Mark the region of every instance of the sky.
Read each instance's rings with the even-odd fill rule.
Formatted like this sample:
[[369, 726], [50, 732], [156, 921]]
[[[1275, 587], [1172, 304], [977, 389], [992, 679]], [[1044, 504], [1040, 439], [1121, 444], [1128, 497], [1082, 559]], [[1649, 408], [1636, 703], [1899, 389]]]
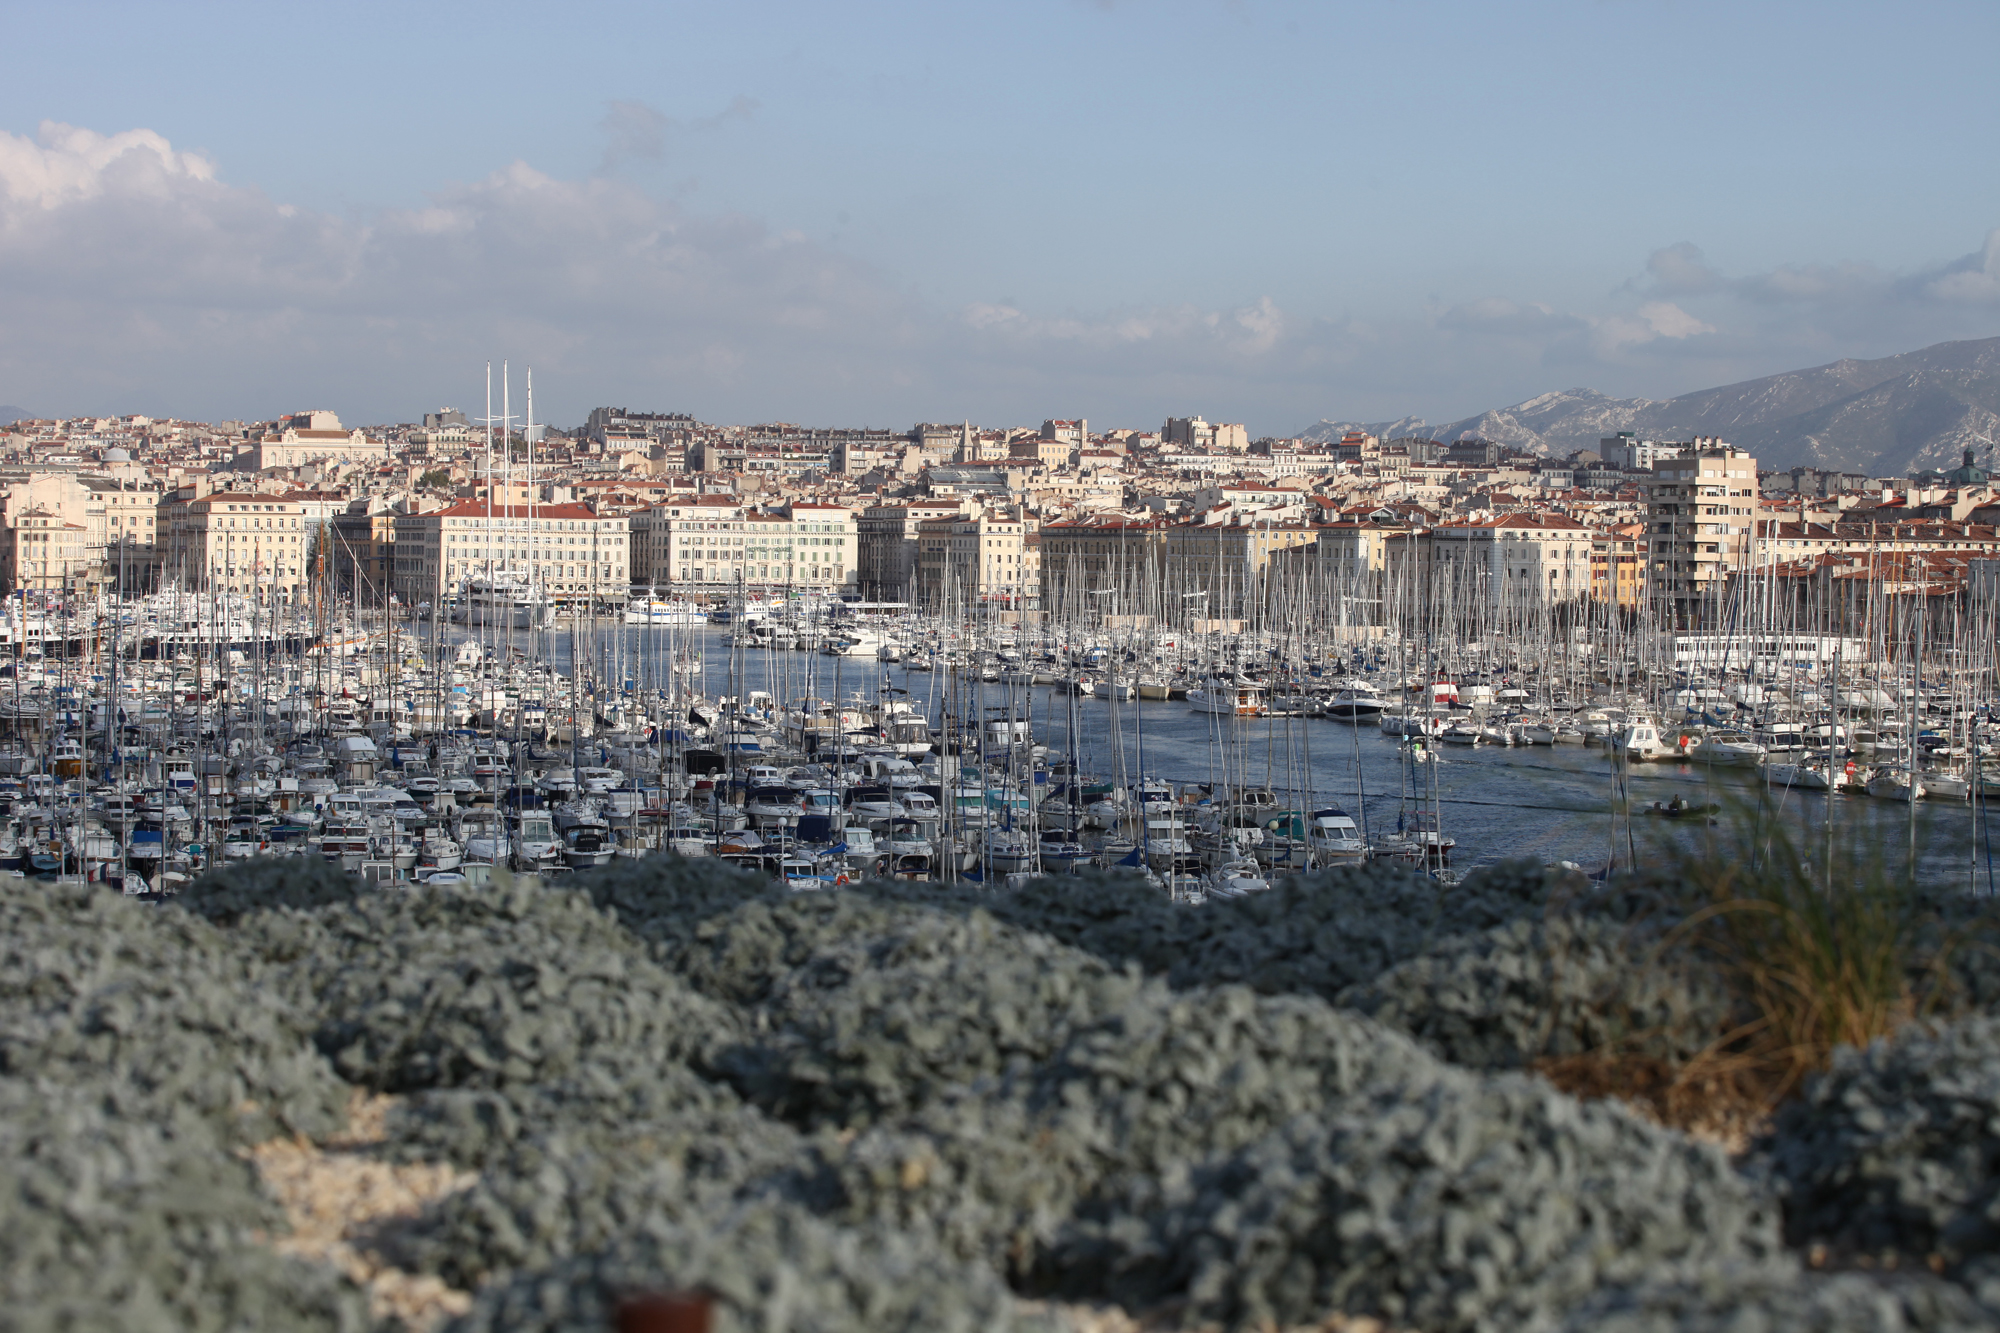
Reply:
[[597, 404], [694, 415], [706, 421], [903, 427], [920, 420], [1032, 425], [1049, 416], [1147, 428], [1188, 413], [1286, 435], [1318, 419], [1456, 418], [1565, 387], [1656, 398], [1795, 368], [2000, 333], [2000, 174], [1991, 170], [2000, 8], [1989, 3], [1317, 3], [1019, 0], [996, 3], [479, 4], [29, 4], [0, 0], [13, 58], [0, 89], [0, 402], [39, 414], [121, 413], [251, 419], [322, 407], [353, 423], [407, 422], [444, 405], [482, 411], [486, 361], [535, 368], [537, 419], [572, 426]]

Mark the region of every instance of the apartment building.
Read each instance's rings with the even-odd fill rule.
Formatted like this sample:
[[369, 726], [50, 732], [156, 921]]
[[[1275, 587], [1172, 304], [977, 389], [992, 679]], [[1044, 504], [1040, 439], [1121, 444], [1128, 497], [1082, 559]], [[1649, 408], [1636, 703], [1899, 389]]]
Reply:
[[229, 591], [269, 602], [295, 600], [304, 584], [312, 534], [301, 504], [295, 497], [223, 490], [199, 496], [185, 489], [163, 499], [158, 510], [157, 582], [175, 581], [185, 589]]
[[91, 566], [86, 556], [86, 530], [83, 525], [71, 523], [49, 509], [38, 506], [17, 514], [9, 514], [10, 524], [0, 533], [0, 583], [8, 591], [60, 592], [77, 588], [79, 578]]
[[146, 589], [154, 559], [159, 487], [125, 462], [120, 475], [84, 474], [69, 470], [32, 470], [0, 476], [0, 506], [10, 527], [15, 515], [37, 510], [84, 529], [84, 549], [73, 570], [72, 585], [89, 594], [113, 590], [121, 586], [133, 592]]
[[1314, 541], [1315, 531], [1300, 519], [1228, 514], [1217, 521], [1214, 515], [1170, 526], [1164, 531], [1163, 564], [1169, 588], [1209, 591], [1211, 615], [1236, 617], [1264, 596], [1265, 578], [1277, 553], [1303, 548]]
[[856, 539], [853, 513], [844, 506], [802, 503], [763, 509], [745, 508], [731, 497], [703, 496], [694, 502], [659, 506], [634, 519], [641, 525], [635, 544], [643, 543], [645, 552], [635, 584], [653, 588], [716, 592], [751, 586], [828, 595], [850, 590], [855, 570]]
[[1040, 530], [1042, 605], [1074, 610], [1080, 598], [1104, 589], [1137, 586], [1160, 579], [1163, 565], [1165, 533], [1172, 521], [1161, 518], [1104, 515], [1047, 523]]
[[746, 580], [824, 594], [838, 593], [849, 588], [854, 573], [857, 544], [853, 512], [844, 506], [814, 503], [795, 503], [780, 509], [750, 515], [747, 522], [745, 568]]
[[1486, 520], [1435, 526], [1428, 534], [1430, 568], [1451, 587], [1478, 599], [1490, 608], [1516, 607], [1531, 603], [1573, 601], [1589, 596], [1591, 585], [1593, 534], [1583, 523], [1562, 514], [1514, 513]]
[[[378, 605], [389, 594], [394, 582], [398, 513], [379, 497], [356, 499], [320, 527], [329, 536], [327, 555], [335, 586], [362, 605]], [[307, 570], [309, 577], [320, 572], [316, 568]]]
[[918, 523], [918, 558], [915, 602], [934, 608], [949, 603], [1010, 609], [1023, 609], [1039, 601], [1039, 549], [1030, 551], [1031, 524], [1017, 511], [986, 510], [975, 514], [927, 519]]
[[1388, 544], [1392, 540], [1406, 535], [1407, 529], [1366, 521], [1340, 521], [1335, 523], [1314, 524], [1310, 526], [1311, 542], [1301, 549], [1305, 565], [1322, 583], [1332, 586], [1360, 587], [1371, 575], [1379, 575], [1386, 569]]
[[402, 515], [396, 522], [393, 586], [396, 597], [407, 605], [448, 601], [466, 578], [507, 570], [527, 576], [555, 602], [622, 601], [628, 592], [629, 533], [626, 517], [606, 515], [580, 504], [512, 505], [473, 499], [425, 513]]
[[739, 580], [741, 567], [743, 505], [734, 496], [707, 493], [653, 506], [630, 517], [630, 573], [633, 586], [657, 590], [681, 584], [713, 583], [734, 586]]
[[338, 461], [355, 462], [383, 462], [392, 458], [392, 443], [386, 440], [368, 440], [360, 429], [344, 429], [335, 413], [324, 411], [301, 412], [275, 424], [277, 428], [245, 444], [229, 465], [236, 471], [261, 471], [271, 468], [294, 468], [312, 462]]
[[955, 498], [868, 506], [856, 517], [856, 584], [862, 599], [874, 601], [908, 601], [916, 598], [920, 526], [926, 520], [956, 517], [965, 512], [965, 502]]
[[1710, 629], [1719, 612], [1730, 575], [1746, 566], [1751, 556], [1759, 496], [1755, 458], [1721, 442], [1705, 440], [1675, 456], [1657, 460], [1647, 492], [1650, 596], [1663, 627], [1678, 629]]
[[1592, 533], [1590, 595], [1595, 602], [1635, 610], [1644, 604], [1648, 563], [1648, 547], [1645, 523], [1630, 523], [1595, 529]]
[[1249, 446], [1246, 427], [1240, 423], [1208, 423], [1198, 415], [1186, 418], [1168, 418], [1159, 437], [1164, 450], [1180, 446], [1191, 452], [1199, 454], [1213, 453], [1244, 454]]

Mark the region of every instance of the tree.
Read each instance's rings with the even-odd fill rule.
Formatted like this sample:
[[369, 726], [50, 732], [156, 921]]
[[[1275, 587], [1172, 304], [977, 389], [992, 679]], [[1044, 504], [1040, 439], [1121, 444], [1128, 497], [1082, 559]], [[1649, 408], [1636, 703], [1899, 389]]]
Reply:
[[419, 485], [426, 488], [437, 489], [449, 489], [453, 483], [449, 472], [441, 469], [435, 469], [423, 473], [419, 479]]

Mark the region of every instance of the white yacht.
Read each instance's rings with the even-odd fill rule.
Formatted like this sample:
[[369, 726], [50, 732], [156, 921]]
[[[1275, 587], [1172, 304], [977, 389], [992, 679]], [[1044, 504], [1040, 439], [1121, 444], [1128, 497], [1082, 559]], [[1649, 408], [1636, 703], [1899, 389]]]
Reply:
[[1346, 682], [1325, 708], [1325, 716], [1338, 720], [1364, 722], [1379, 719], [1387, 704], [1373, 687], [1362, 681]]
[[1268, 712], [1261, 689], [1250, 685], [1220, 681], [1210, 681], [1207, 685], [1187, 691], [1186, 699], [1193, 711], [1212, 714], [1257, 717]]
[[1712, 765], [1730, 767], [1755, 767], [1761, 765], [1767, 754], [1766, 748], [1748, 736], [1738, 733], [1716, 733], [1704, 738], [1694, 753], [1694, 757]]
[[1337, 807], [1328, 807], [1312, 812], [1306, 830], [1313, 863], [1320, 867], [1359, 863], [1367, 859], [1368, 849], [1353, 818]]
[[455, 617], [468, 625], [489, 625], [518, 629], [535, 628], [547, 622], [550, 608], [546, 594], [520, 574], [502, 574], [478, 576], [465, 580]]
[[707, 624], [708, 617], [707, 611], [687, 603], [640, 598], [629, 601], [624, 609], [623, 622], [627, 625], [676, 626], [694, 626]]
[[1618, 738], [1617, 745], [1628, 760], [1650, 762], [1682, 758], [1688, 751], [1685, 746], [1694, 739], [1680, 734], [1666, 735], [1650, 720], [1639, 718], [1632, 721]]

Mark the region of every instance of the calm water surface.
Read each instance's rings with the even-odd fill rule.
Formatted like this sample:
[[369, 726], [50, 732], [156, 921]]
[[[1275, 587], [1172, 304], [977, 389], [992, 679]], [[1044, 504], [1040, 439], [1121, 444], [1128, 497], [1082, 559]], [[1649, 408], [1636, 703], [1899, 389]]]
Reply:
[[[701, 689], [712, 697], [766, 689], [782, 701], [808, 694], [844, 700], [900, 689], [936, 720], [947, 706], [958, 715], [1030, 717], [1038, 741], [1075, 757], [1086, 771], [1107, 778], [1158, 778], [1179, 784], [1235, 782], [1292, 791], [1300, 805], [1340, 805], [1376, 836], [1393, 832], [1400, 817], [1436, 797], [1446, 833], [1458, 840], [1453, 867], [1464, 870], [1514, 857], [1572, 861], [1593, 869], [1656, 857], [1673, 844], [1726, 846], [1735, 832], [1699, 819], [1659, 820], [1641, 812], [1675, 796], [1761, 817], [1796, 840], [1807, 860], [1823, 853], [1829, 812], [1827, 795], [1770, 789], [1759, 771], [1677, 763], [1617, 765], [1604, 747], [1471, 747], [1439, 744], [1433, 767], [1405, 764], [1398, 743], [1372, 723], [1358, 726], [1325, 719], [1234, 719], [1198, 713], [1183, 701], [1108, 702], [1048, 687], [1020, 687], [816, 653], [731, 650], [722, 630], [604, 629], [594, 639], [602, 674], [651, 689], [665, 681], [665, 663], [673, 649], [701, 655]], [[1918, 802], [1913, 815], [1917, 875], [1926, 883], [1988, 889], [1996, 872], [1986, 817], [1965, 805]], [[1913, 816], [1904, 804], [1845, 794], [1831, 797], [1835, 842], [1899, 867], [1908, 865]], [[559, 670], [569, 671], [569, 635], [543, 639]]]

